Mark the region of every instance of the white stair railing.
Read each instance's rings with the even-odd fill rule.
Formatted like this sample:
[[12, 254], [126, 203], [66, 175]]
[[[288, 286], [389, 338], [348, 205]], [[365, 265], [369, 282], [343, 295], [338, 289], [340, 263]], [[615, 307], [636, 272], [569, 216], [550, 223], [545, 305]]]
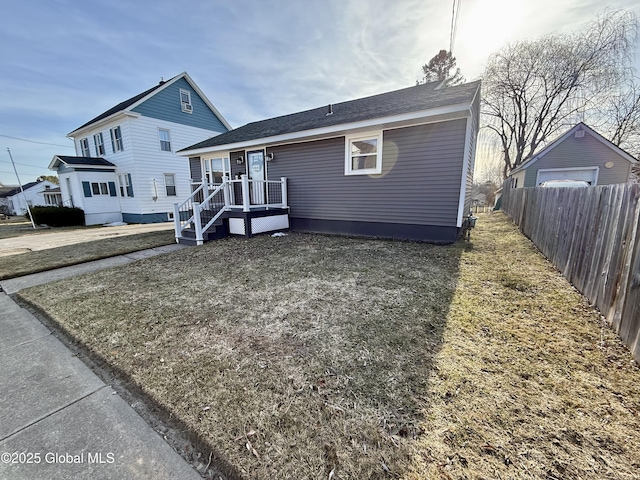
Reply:
[[194, 203], [197, 203], [197, 200], [203, 197], [203, 190], [206, 184], [204, 181], [200, 186], [193, 191], [186, 199], [179, 203], [174, 203], [174, 222], [176, 243], [182, 235], [183, 230], [189, 227], [193, 223], [194, 219], [193, 213], [194, 209]]

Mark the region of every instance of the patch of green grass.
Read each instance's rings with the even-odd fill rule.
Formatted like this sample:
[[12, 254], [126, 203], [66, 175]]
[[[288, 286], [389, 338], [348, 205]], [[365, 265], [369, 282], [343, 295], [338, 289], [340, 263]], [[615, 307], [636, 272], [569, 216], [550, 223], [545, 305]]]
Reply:
[[36, 273], [62, 267], [110, 257], [150, 248], [171, 244], [175, 241], [174, 233], [170, 231], [160, 231], [131, 235], [126, 235], [81, 243], [60, 247], [23, 253], [0, 257], [0, 280]]
[[477, 478], [636, 478], [640, 462], [640, 373], [615, 335], [601, 324], [598, 312], [591, 308], [501, 213], [480, 217], [470, 242], [447, 246], [298, 234], [278, 238], [228, 239], [88, 275], [22, 291], [19, 296], [47, 311], [55, 322], [133, 382], [173, 416], [185, 424], [246, 478], [347, 479], [386, 478], [426, 479]]

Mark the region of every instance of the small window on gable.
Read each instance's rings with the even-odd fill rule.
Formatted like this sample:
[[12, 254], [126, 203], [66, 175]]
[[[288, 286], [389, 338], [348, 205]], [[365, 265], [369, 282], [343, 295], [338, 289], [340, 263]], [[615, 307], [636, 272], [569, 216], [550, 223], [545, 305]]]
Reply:
[[359, 134], [346, 137], [345, 170], [345, 175], [359, 175], [380, 174], [382, 171], [382, 132]]
[[159, 129], [159, 136], [161, 151], [164, 151], [171, 152], [170, 131], [165, 129]]
[[182, 111], [188, 113], [192, 113], [193, 109], [193, 107], [191, 101], [191, 92], [187, 90], [181, 89], [180, 90], [180, 97], [181, 107]]
[[88, 139], [84, 138], [80, 140], [80, 146], [83, 158], [84, 157], [90, 157], [90, 153]]
[[100, 156], [105, 154], [104, 142], [102, 132], [98, 133], [93, 136], [94, 140], [94, 143], [96, 151], [96, 156]]

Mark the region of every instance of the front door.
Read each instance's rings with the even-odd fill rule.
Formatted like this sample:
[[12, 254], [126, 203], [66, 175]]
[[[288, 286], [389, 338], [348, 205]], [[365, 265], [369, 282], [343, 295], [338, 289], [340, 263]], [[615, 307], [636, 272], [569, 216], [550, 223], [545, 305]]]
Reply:
[[252, 180], [251, 185], [251, 205], [261, 205], [266, 203], [265, 199], [266, 183], [266, 175], [264, 151], [262, 150], [247, 152], [247, 166], [249, 179]]

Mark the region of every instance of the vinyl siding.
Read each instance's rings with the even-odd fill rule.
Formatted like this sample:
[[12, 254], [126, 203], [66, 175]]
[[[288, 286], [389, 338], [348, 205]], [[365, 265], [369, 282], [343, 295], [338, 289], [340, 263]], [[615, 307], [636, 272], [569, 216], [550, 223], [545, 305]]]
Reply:
[[[191, 175], [188, 158], [177, 156], [174, 152], [205, 139], [212, 137], [215, 133], [211, 131], [163, 121], [147, 117], [129, 118], [129, 130], [135, 141], [132, 148], [135, 164], [132, 169], [128, 171], [118, 168], [117, 173], [131, 173], [133, 182], [134, 198], [137, 204], [135, 209], [128, 208], [123, 204], [123, 213], [142, 214], [165, 213], [173, 210], [173, 204], [181, 201], [191, 193]], [[171, 152], [161, 151], [158, 129], [170, 130]], [[164, 180], [164, 173], [175, 174], [176, 196], [167, 196]], [[158, 198], [154, 201], [155, 192], [152, 179], [156, 180]]]
[[27, 201], [31, 203], [31, 206], [46, 206], [46, 202], [42, 193], [46, 190], [46, 186], [53, 188], [59, 186], [48, 181], [43, 181], [25, 190], [24, 191], [24, 197], [21, 192], [7, 198], [7, 204], [13, 206], [14, 214], [21, 215], [25, 213], [27, 208], [27, 204], [25, 201], [25, 196]]
[[[184, 78], [181, 78], [136, 107], [131, 111], [139, 113], [144, 116], [154, 118], [160, 120], [202, 129], [211, 130], [218, 133], [226, 132], [227, 129], [216, 115], [210, 109], [204, 101]], [[188, 90], [191, 94], [191, 103], [193, 107], [193, 113], [187, 113], [182, 111], [180, 96], [180, 89]], [[210, 134], [208, 137], [198, 140], [198, 142], [214, 136]]]
[[189, 161], [189, 165], [190, 177], [192, 182], [202, 182], [202, 165], [200, 157], [190, 157], [188, 161]]
[[[597, 185], [627, 183], [631, 168], [631, 163], [588, 133], [586, 131], [584, 137], [576, 139], [574, 135], [570, 136], [526, 169], [524, 187], [535, 187], [538, 169], [588, 167], [599, 167]], [[603, 167], [609, 160], [615, 165], [610, 169]]]
[[465, 154], [468, 158], [466, 177], [465, 193], [464, 208], [462, 213], [463, 217], [468, 214], [472, 205], [473, 195], [473, 180], [475, 165], [475, 157], [479, 124], [480, 99], [480, 95], [478, 94], [471, 108], [472, 114], [470, 119], [471, 125], [471, 134], [469, 146], [469, 150]]
[[[132, 136], [131, 125], [132, 120], [137, 120], [122, 115], [118, 119], [96, 128], [87, 131], [80, 137], [74, 138], [77, 152], [81, 152], [79, 144], [79, 140], [86, 137], [90, 139], [89, 146], [91, 156], [103, 158], [116, 165], [116, 174], [129, 173], [133, 174], [135, 170], [134, 153], [134, 140]], [[123, 211], [139, 211], [141, 207], [136, 191], [135, 178], [134, 181], [134, 197], [119, 197], [121, 207]], [[110, 129], [120, 125], [123, 143], [123, 151], [113, 153]], [[92, 140], [94, 134], [102, 131], [105, 147], [105, 155], [98, 155]], [[74, 203], [78, 197], [74, 192]]]
[[345, 176], [345, 137], [275, 147], [267, 150], [274, 153], [275, 159], [267, 165], [269, 179], [288, 178], [288, 195], [291, 217], [330, 220], [396, 223], [421, 225], [456, 226], [458, 212], [466, 127], [466, 119], [383, 131], [383, 171], [381, 175], [361, 176]]

